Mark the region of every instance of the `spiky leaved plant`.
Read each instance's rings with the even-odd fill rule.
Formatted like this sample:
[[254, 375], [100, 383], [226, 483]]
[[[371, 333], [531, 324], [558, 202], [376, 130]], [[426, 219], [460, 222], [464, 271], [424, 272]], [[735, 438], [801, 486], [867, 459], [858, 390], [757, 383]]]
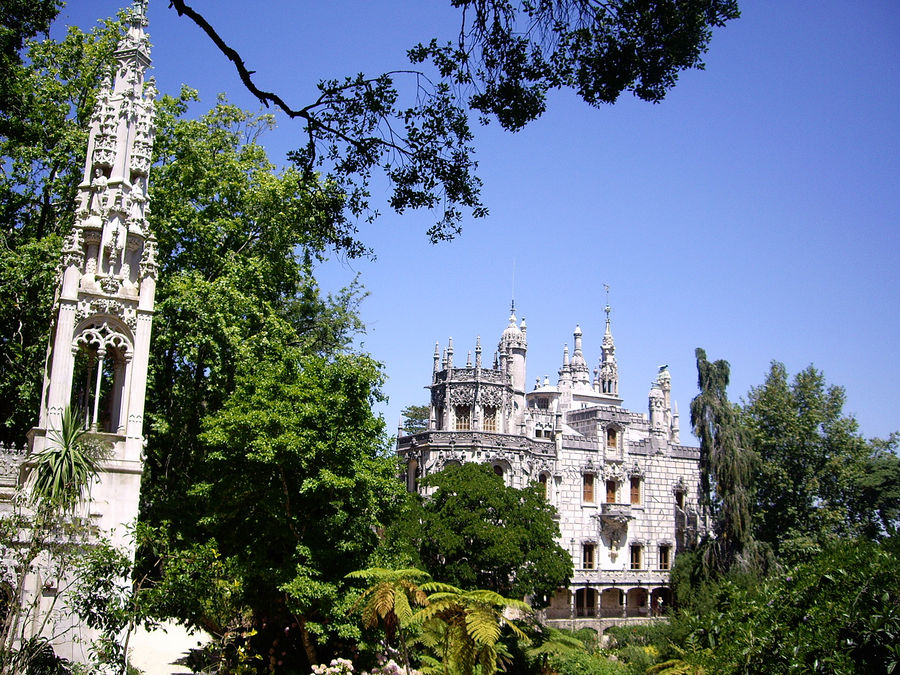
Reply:
[[67, 406], [62, 415], [60, 429], [51, 429], [48, 433], [50, 444], [35, 456], [29, 477], [29, 486], [32, 503], [45, 508], [56, 509], [63, 512], [72, 512], [83, 496], [86, 489], [98, 474], [102, 457], [100, 446], [88, 439], [86, 430], [79, 424], [79, 417]]

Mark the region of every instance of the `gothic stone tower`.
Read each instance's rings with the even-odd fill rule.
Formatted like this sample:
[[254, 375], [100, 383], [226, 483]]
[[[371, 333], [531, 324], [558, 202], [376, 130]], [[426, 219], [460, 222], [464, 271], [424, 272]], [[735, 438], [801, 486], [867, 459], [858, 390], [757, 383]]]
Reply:
[[51, 343], [46, 366], [38, 426], [30, 432], [30, 453], [38, 453], [48, 444], [48, 432], [60, 427], [62, 413], [68, 405], [82, 414], [84, 424], [110, 452], [91, 490], [91, 517], [116, 545], [125, 544], [125, 525], [136, 519], [142, 467], [144, 402], [157, 269], [155, 239], [148, 226], [148, 177], [153, 139], [155, 84], [144, 76], [150, 64], [149, 41], [144, 32], [147, 0], [135, 0], [128, 17], [127, 32], [115, 51], [115, 73], [102, 86], [91, 123], [84, 177], [78, 191], [75, 222], [66, 240], [59, 267], [59, 281]]

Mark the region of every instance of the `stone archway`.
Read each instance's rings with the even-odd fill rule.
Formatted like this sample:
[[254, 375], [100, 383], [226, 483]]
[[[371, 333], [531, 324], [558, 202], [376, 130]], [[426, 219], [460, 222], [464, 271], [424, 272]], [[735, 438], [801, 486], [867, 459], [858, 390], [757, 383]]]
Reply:
[[576, 613], [576, 617], [595, 617], [597, 614], [597, 605], [598, 595], [596, 590], [592, 588], [581, 588], [576, 590], [576, 601], [575, 605]]
[[650, 607], [651, 615], [656, 616], [663, 616], [672, 605], [672, 593], [670, 588], [666, 587], [657, 587], [652, 590], [650, 598]]
[[646, 588], [640, 587], [629, 589], [626, 595], [626, 616], [630, 617], [649, 616], [649, 594]]
[[607, 588], [602, 591], [600, 597], [600, 615], [603, 617], [621, 617], [623, 614], [623, 593], [621, 589], [615, 588]]

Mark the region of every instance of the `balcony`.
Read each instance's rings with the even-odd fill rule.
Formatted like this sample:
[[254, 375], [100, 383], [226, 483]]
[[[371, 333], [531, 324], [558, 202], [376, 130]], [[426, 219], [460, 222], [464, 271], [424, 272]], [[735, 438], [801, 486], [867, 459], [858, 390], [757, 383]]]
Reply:
[[631, 505], [619, 503], [602, 503], [601, 508], [600, 517], [602, 521], [611, 523], [626, 524], [631, 518]]

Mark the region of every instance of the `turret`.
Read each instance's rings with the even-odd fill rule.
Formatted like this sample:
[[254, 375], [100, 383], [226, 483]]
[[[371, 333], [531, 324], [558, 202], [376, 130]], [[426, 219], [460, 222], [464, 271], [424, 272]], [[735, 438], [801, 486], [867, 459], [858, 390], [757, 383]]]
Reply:
[[611, 308], [608, 303], [605, 308], [606, 316], [606, 322], [605, 331], [602, 344], [602, 352], [599, 369], [600, 387], [600, 393], [613, 396], [618, 396], [618, 375], [614, 340], [611, 331], [611, 325], [610, 316]]
[[574, 351], [572, 357], [570, 366], [573, 385], [575, 389], [590, 389], [590, 371], [584, 358], [582, 344], [582, 332], [580, 325], [576, 325], [573, 335], [574, 339]]
[[511, 305], [508, 325], [502, 334], [498, 347], [501, 357], [501, 365], [507, 376], [507, 380], [512, 390], [513, 400], [513, 412], [512, 425], [515, 430], [519, 424], [525, 407], [526, 372], [527, 341], [526, 336], [527, 330], [524, 317], [520, 327], [517, 323], [514, 301]]
[[665, 418], [666, 417], [664, 404], [665, 396], [657, 380], [651, 386], [648, 399], [650, 430], [654, 436], [664, 436], [668, 435], [668, 431]]

